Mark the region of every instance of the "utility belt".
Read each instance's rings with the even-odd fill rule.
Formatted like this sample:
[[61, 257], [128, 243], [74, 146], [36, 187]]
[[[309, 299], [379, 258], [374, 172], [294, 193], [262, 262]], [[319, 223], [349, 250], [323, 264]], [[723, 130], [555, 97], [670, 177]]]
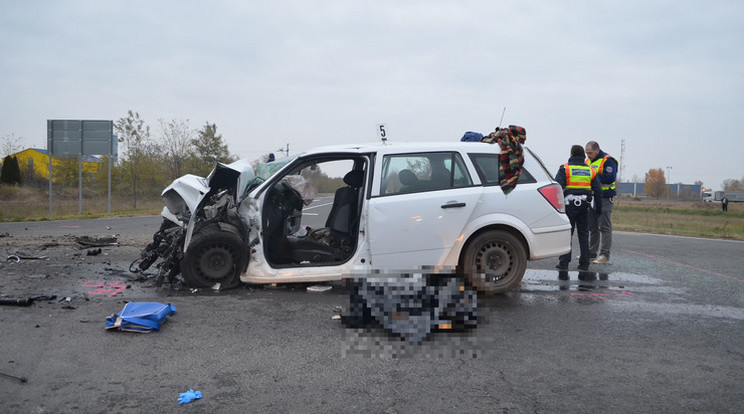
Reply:
[[564, 197], [565, 202], [566, 206], [572, 204], [577, 207], [581, 207], [583, 203], [587, 203], [589, 205], [593, 207], [593, 197], [589, 195], [583, 195], [569, 194]]

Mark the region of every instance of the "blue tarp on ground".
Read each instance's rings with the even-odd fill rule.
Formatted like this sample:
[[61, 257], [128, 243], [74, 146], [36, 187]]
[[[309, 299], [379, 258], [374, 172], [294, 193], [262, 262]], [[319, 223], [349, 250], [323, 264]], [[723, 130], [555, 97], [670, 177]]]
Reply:
[[166, 320], [168, 316], [176, 312], [176, 307], [171, 304], [166, 304], [154, 302], [130, 302], [125, 305], [121, 311], [107, 318], [105, 329], [117, 329], [123, 331], [127, 331], [145, 333], [159, 330], [162, 323]]

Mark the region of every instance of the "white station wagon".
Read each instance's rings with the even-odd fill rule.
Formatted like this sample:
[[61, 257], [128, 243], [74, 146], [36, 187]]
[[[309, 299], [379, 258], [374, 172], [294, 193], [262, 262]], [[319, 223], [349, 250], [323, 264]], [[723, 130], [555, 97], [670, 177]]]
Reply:
[[565, 214], [562, 188], [555, 182], [540, 160], [525, 146], [523, 168], [516, 187], [506, 195], [499, 184], [499, 145], [478, 142], [428, 143], [415, 142], [325, 147], [259, 166], [243, 161], [218, 165], [207, 178], [190, 175], [179, 178], [163, 191], [165, 222], [143, 254], [139, 266], [142, 271], [159, 259], [158, 286], [167, 275], [172, 282], [180, 272], [186, 284], [195, 287], [231, 288], [244, 283], [283, 283], [331, 281], [359, 274], [453, 271], [463, 275], [477, 289], [487, 292], [502, 292], [518, 287], [525, 272], [527, 261], [557, 256], [570, 251], [570, 224]]

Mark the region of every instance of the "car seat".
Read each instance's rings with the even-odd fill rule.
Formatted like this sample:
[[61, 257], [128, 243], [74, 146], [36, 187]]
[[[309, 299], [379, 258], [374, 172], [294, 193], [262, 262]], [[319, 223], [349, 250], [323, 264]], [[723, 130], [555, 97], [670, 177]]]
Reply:
[[332, 207], [326, 222], [326, 227], [330, 229], [347, 235], [352, 232], [357, 214], [359, 191], [363, 182], [364, 175], [362, 170], [353, 170], [345, 175], [343, 181], [347, 186], [336, 190]]
[[346, 174], [343, 179], [346, 186], [336, 190], [332, 207], [326, 222], [326, 227], [314, 230], [305, 237], [288, 237], [289, 245], [294, 262], [299, 263], [307, 262], [311, 263], [338, 262], [347, 260], [355, 250], [356, 230], [358, 223], [360, 191], [364, 180], [364, 170], [353, 170]]

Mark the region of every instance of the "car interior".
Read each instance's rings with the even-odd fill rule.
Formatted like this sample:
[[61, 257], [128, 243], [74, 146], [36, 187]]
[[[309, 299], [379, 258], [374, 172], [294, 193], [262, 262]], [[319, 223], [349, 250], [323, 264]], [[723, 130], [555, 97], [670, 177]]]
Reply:
[[[273, 266], [282, 267], [310, 265], [331, 265], [343, 263], [350, 259], [356, 250], [359, 222], [367, 164], [364, 159], [353, 159], [353, 168], [343, 175], [343, 185], [335, 189], [332, 206], [326, 218], [324, 227], [306, 231], [301, 226], [303, 208], [305, 204], [301, 195], [287, 180], [282, 179], [269, 190], [264, 204], [263, 233], [266, 258]], [[310, 164], [302, 164], [288, 175], [305, 177], [310, 175], [305, 169], [322, 170], [324, 165], [320, 162]]]

